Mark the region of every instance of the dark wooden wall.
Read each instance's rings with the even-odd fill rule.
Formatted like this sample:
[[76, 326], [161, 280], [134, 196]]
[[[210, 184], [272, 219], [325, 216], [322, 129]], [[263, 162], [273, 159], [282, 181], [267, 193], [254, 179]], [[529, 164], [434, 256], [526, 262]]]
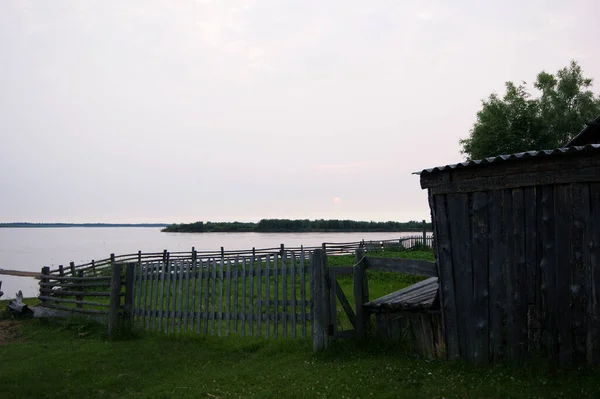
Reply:
[[[583, 182], [577, 182], [578, 168], [555, 171], [564, 177], [554, 180], [556, 184], [535, 184], [548, 181], [548, 170], [540, 173], [539, 179], [529, 178], [530, 185], [506, 188], [495, 175], [486, 180], [475, 173], [470, 177], [479, 181], [479, 188], [468, 192], [469, 182], [440, 176], [438, 182], [445, 181], [445, 188], [436, 187], [431, 175], [422, 186], [429, 189], [429, 199], [433, 218], [442, 310], [448, 357], [477, 362], [497, 361], [503, 358], [521, 358], [536, 354], [546, 355], [560, 363], [583, 362], [598, 363], [600, 358], [600, 265], [600, 173], [594, 177], [586, 174]], [[525, 181], [513, 174], [514, 181]]]

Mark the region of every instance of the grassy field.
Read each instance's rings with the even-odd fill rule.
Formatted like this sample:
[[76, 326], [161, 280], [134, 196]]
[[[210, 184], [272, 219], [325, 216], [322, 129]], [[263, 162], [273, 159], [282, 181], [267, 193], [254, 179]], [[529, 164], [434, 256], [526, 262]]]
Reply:
[[[29, 320], [15, 326], [21, 331], [14, 334], [0, 348], [0, 390], [2, 398], [277, 398], [499, 398], [570, 398], [599, 397], [599, 369], [580, 369], [554, 370], [540, 362], [528, 364], [507, 364], [491, 367], [469, 367], [462, 364], [418, 359], [398, 348], [374, 344], [360, 345], [349, 341], [335, 342], [329, 353], [313, 356], [309, 340], [289, 340], [269, 341], [255, 338], [187, 336], [168, 337], [150, 334], [119, 341], [107, 341], [104, 330], [84, 322], [44, 323], [37, 320]], [[11, 322], [0, 320], [0, 330], [3, 325]]]
[[[350, 341], [335, 341], [330, 351], [317, 355], [312, 355], [312, 342], [308, 339], [283, 339], [267, 341], [263, 338], [205, 336], [192, 333], [166, 335], [146, 333], [115, 341], [107, 340], [105, 328], [77, 319], [65, 322], [31, 320], [17, 321], [6, 319], [0, 321], [0, 398], [11, 398], [309, 398], [586, 398], [600, 397], [600, 368], [574, 368], [555, 370], [542, 360], [478, 367], [442, 361], [429, 361], [417, 358], [406, 347], [385, 345], [377, 342], [357, 343]], [[417, 277], [385, 273], [371, 273], [369, 277], [372, 298], [394, 291], [416, 281]], [[432, 260], [431, 251], [389, 251], [376, 256], [398, 256]], [[355, 263], [352, 256], [329, 257], [330, 266], [346, 266]], [[351, 298], [351, 278], [340, 282], [346, 293]], [[0, 309], [4, 309], [7, 301], [0, 301]], [[38, 301], [27, 300], [31, 306]]]

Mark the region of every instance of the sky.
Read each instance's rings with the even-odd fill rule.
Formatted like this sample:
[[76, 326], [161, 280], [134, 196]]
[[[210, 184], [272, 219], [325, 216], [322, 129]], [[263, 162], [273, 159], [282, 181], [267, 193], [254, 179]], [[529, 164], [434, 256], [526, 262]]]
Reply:
[[600, 3], [594, 0], [421, 1], [353, 0], [137, 0], [0, 0], [0, 222], [139, 222], [257, 221], [263, 218], [310, 218], [400, 221], [431, 219], [426, 195], [413, 171], [463, 161], [458, 140], [468, 135], [483, 100], [493, 92], [502, 93], [506, 80], [532, 82], [542, 69], [552, 73], [577, 59], [586, 75], [600, 80], [599, 23]]

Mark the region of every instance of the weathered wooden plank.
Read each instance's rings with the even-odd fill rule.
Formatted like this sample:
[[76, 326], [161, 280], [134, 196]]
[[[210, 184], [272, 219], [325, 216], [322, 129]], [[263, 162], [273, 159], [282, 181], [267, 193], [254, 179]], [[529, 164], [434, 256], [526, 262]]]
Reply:
[[600, 362], [600, 311], [599, 307], [600, 297], [600, 183], [592, 183], [589, 187], [590, 214], [589, 221], [586, 225], [586, 236], [589, 243], [586, 258], [587, 266], [586, 264], [587, 312], [586, 357], [588, 363], [593, 364]]
[[47, 296], [39, 295], [41, 296], [36, 297], [42, 301], [50, 302], [69, 303], [94, 306], [105, 307], [109, 307], [110, 305], [108, 303], [104, 303], [92, 301], [88, 301], [68, 299], [64, 299], [51, 296]]
[[329, 308], [330, 319], [329, 323], [331, 327], [329, 331], [330, 335], [336, 336], [337, 332], [337, 326], [338, 322], [337, 313], [337, 307], [336, 290], [337, 286], [336, 283], [336, 279], [335, 268], [328, 269], [329, 277], [330, 277], [327, 283], [329, 285], [328, 290], [329, 295], [328, 302], [330, 309]]
[[431, 277], [421, 281], [404, 288], [383, 296], [369, 302], [364, 305], [375, 306], [385, 303], [392, 302], [398, 298], [405, 297], [410, 293], [431, 287], [435, 290], [438, 286], [438, 277]]
[[263, 262], [260, 256], [259, 256], [255, 265], [256, 266], [257, 284], [256, 310], [257, 320], [257, 328], [256, 335], [260, 336], [262, 332], [262, 318], [263, 314], [262, 309], [262, 300], [263, 302], [262, 293], [262, 288], [263, 280], [262, 276], [264, 272], [262, 265]]
[[440, 302], [443, 309], [443, 320], [447, 354], [449, 359], [456, 359], [460, 356], [459, 333], [455, 295], [453, 264], [450, 230], [446, 200], [445, 195], [435, 196], [430, 194], [430, 201], [432, 205], [433, 216], [435, 221], [435, 241], [438, 272], [440, 287]]
[[253, 313], [254, 305], [254, 268], [256, 260], [255, 256], [253, 255], [249, 266], [250, 272], [249, 276], [250, 278], [250, 284], [249, 289], [250, 287], [249, 306], [248, 311], [250, 323], [249, 324], [249, 330], [250, 336], [254, 336], [254, 311]]
[[354, 272], [354, 268], [351, 266], [334, 266], [336, 269], [336, 275], [339, 276], [352, 276]]
[[[89, 283], [85, 282], [57, 282], [59, 281], [51, 282], [44, 282], [40, 281], [39, 286], [50, 289], [54, 287], [59, 288], [71, 289], [75, 288], [104, 287], [110, 287], [110, 281], [108, 280], [104, 282], [93, 282]], [[137, 278], [141, 278], [136, 274]], [[135, 294], [139, 296], [139, 292]], [[38, 275], [36, 273], [36, 278]]]
[[178, 295], [177, 296], [178, 284], [178, 280], [180, 273], [180, 264], [178, 260], [173, 260], [172, 263], [173, 269], [172, 284], [171, 286], [172, 290], [171, 294], [170, 325], [170, 332], [173, 333], [175, 332], [175, 323], [176, 319]]
[[[142, 279], [143, 273], [142, 266], [139, 261], [136, 265], [136, 274], [135, 272], [136, 280], [136, 295], [134, 303], [134, 311], [142, 307]], [[134, 323], [135, 327], [142, 330], [143, 326], [140, 318], [135, 318]]]
[[[286, 262], [287, 255], [282, 246], [282, 254], [283, 254], [281, 267], [282, 269], [282, 283], [281, 281], [282, 289], [282, 297], [283, 301], [282, 312], [283, 318], [282, 323], [283, 323], [282, 327], [282, 331], [283, 337], [287, 337], [287, 328], [288, 324], [287, 313], [287, 276], [288, 270]], [[277, 307], [276, 312], [279, 311]]]
[[[265, 313], [270, 314], [270, 307], [268, 304], [271, 298], [270, 284], [271, 254], [266, 255], [264, 272], [265, 276]], [[266, 320], [265, 336], [268, 340], [270, 336], [270, 319], [268, 318]], [[274, 257], [275, 265], [277, 262], [277, 254]], [[277, 326], [277, 322], [275, 319], [275, 326]], [[275, 291], [277, 291], [277, 286], [275, 286]], [[277, 329], [277, 327], [274, 328]]]
[[554, 191], [552, 186], [542, 186], [541, 191], [542, 196], [541, 203], [542, 216], [541, 219], [541, 235], [543, 244], [542, 253], [542, 258], [540, 262], [540, 267], [542, 311], [542, 320], [544, 320], [543, 330], [543, 335], [549, 359], [557, 359], [558, 344], [555, 289], [556, 285], [555, 278], [556, 271], [555, 246], [554, 198]]
[[366, 323], [365, 320], [368, 316], [365, 311], [364, 304], [369, 302], [367, 297], [365, 299], [364, 286], [363, 281], [366, 280], [365, 264], [364, 260], [365, 258], [364, 251], [361, 247], [356, 250], [356, 263], [354, 267], [354, 274], [353, 289], [355, 300], [356, 324], [355, 328], [356, 330], [356, 337], [359, 339], [363, 339], [366, 333], [365, 328]]
[[183, 310], [184, 314], [183, 321], [183, 331], [186, 332], [188, 331], [189, 312], [190, 292], [190, 285], [193, 280], [191, 279], [192, 271], [192, 262], [188, 261], [184, 261], [185, 274], [184, 275], [184, 299]]
[[491, 192], [491, 196], [489, 208], [489, 271], [488, 276], [489, 298], [489, 330], [490, 334], [489, 345], [490, 359], [494, 361], [498, 361], [502, 359], [504, 354], [504, 348], [503, 343], [505, 339], [503, 318], [505, 299], [505, 286], [504, 271], [506, 268], [507, 256], [506, 233], [503, 233], [504, 229], [503, 221], [504, 203], [504, 190], [496, 190]]
[[559, 156], [547, 157], [537, 157], [526, 159], [521, 159], [508, 162], [500, 162], [491, 167], [489, 165], [471, 166], [467, 168], [458, 168], [441, 172], [420, 175], [422, 179], [425, 178], [426, 186], [422, 188], [427, 188], [453, 181], [467, 180], [475, 178], [499, 176], [511, 175], [525, 172], [543, 173], [560, 169], [578, 169], [597, 165], [597, 152], [590, 152], [580, 153], [564, 154]]
[[159, 312], [156, 318], [156, 325], [155, 327], [156, 331], [162, 331], [162, 326], [164, 314], [165, 292], [165, 279], [167, 272], [167, 262], [163, 260], [159, 262], [160, 268], [160, 281], [158, 282], [159, 286], [159, 296], [157, 304], [157, 309]]
[[51, 292], [53, 296], [102, 296], [106, 297], [110, 296], [110, 293], [106, 291], [80, 291], [60, 290], [53, 290], [44, 292]]
[[328, 314], [329, 312], [329, 299], [328, 290], [326, 285], [327, 277], [327, 266], [325, 262], [326, 258], [324, 251], [320, 249], [313, 251], [311, 262], [313, 269], [311, 273], [311, 292], [313, 316], [312, 317], [312, 327], [313, 349], [315, 352], [324, 350], [328, 348], [330, 342], [329, 327], [330, 318]]
[[[273, 257], [274, 261], [273, 275], [274, 285], [274, 321], [274, 327], [273, 334], [275, 338], [278, 338], [279, 328], [279, 323], [283, 321], [278, 317], [279, 309], [279, 287], [280, 283], [279, 279], [279, 275], [284, 272], [279, 268], [279, 262], [278, 255], [275, 254]], [[281, 261], [283, 264], [283, 252], [281, 252], [279, 256], [281, 256]]]
[[218, 317], [218, 312], [216, 296], [217, 296], [217, 272], [218, 266], [217, 259], [213, 257], [211, 264], [211, 272], [210, 281], [211, 287], [210, 291], [211, 299], [210, 297], [211, 305], [210, 310], [212, 314], [212, 318], [210, 321], [210, 334], [213, 335], [215, 334], [215, 321]]
[[525, 261], [527, 273], [527, 304], [536, 304], [537, 302], [536, 294], [537, 270], [536, 266], [537, 238], [536, 209], [537, 200], [536, 199], [537, 191], [536, 187], [527, 187], [523, 189], [524, 193], [524, 199], [525, 209], [524, 213], [525, 217], [525, 229], [524, 233], [525, 237]]
[[169, 260], [165, 261], [166, 272], [167, 274], [165, 278], [165, 289], [164, 308], [162, 314], [163, 333], [168, 333], [168, 329], [170, 317], [170, 311], [172, 299], [171, 298], [172, 287], [173, 261]]
[[[266, 321], [268, 316], [272, 322], [275, 316], [274, 313], [269, 314], [263, 313], [262, 321]], [[201, 312], [200, 314], [196, 314], [194, 317], [204, 317], [205, 312]], [[299, 322], [303, 316], [300, 314], [298, 314], [296, 318]], [[213, 314], [209, 311], [208, 316], [209, 320], [213, 318]], [[278, 317], [280, 320], [284, 317], [280, 311]], [[291, 321], [292, 315], [288, 313], [288, 320]], [[308, 318], [311, 316], [308, 312], [304, 315]], [[253, 315], [253, 321], [258, 319], [256, 315]], [[180, 313], [177, 313], [176, 317], [180, 317]], [[191, 317], [191, 312], [190, 310], [188, 317]], [[230, 315], [232, 320], [234, 320], [233, 315]], [[141, 311], [140, 311], [135, 314], [141, 314]], [[218, 317], [217, 313], [214, 317]], [[151, 311], [146, 312], [150, 313]]]
[[[356, 316], [349, 302], [336, 278], [334, 282], [335, 284], [335, 292], [349, 320], [354, 328], [356, 328]], [[292, 318], [293, 325], [295, 325], [295, 321], [296, 317]], [[291, 303], [295, 304], [295, 298]], [[297, 312], [293, 312], [294, 316]]]
[[555, 234], [556, 282], [556, 292], [557, 306], [555, 310], [557, 313], [558, 341], [559, 345], [558, 359], [560, 363], [564, 364], [569, 363], [573, 360], [573, 345], [571, 329], [571, 292], [570, 288], [571, 278], [569, 233], [572, 223], [572, 204], [570, 198], [570, 190], [568, 185], [559, 185], [554, 187]]
[[294, 251], [291, 251], [291, 276], [290, 274], [291, 282], [291, 298], [292, 304], [291, 302], [292, 324], [292, 337], [295, 338], [297, 337], [297, 325], [296, 321], [297, 311], [296, 305], [297, 297], [297, 287], [296, 264], [296, 255]]
[[48, 275], [48, 276], [44, 278], [46, 282], [57, 280], [61, 282], [68, 282], [70, 281], [74, 283], [79, 282], [103, 281], [111, 281], [110, 276], [85, 277], [64, 277], [52, 275]]
[[[156, 310], [157, 308], [159, 285], [160, 280], [158, 278], [154, 278], [147, 283], [151, 285], [150, 293], [152, 297], [150, 299], [150, 309]], [[151, 273], [152, 276], [158, 276], [159, 272], [159, 268], [160, 264], [157, 262], [152, 262]], [[149, 317], [150, 321], [149, 330], [154, 330], [157, 322], [157, 316]]]
[[[148, 263], [144, 263], [143, 266], [142, 289], [142, 308], [147, 311], [148, 307], [148, 291], [149, 287], [148, 280], [149, 268], [150, 268]], [[149, 319], [147, 321], [145, 315], [142, 315], [141, 322], [142, 325], [145, 330], [148, 330]]]
[[198, 273], [193, 275], [197, 276], [196, 285], [196, 308], [194, 317], [196, 326], [196, 332], [200, 334], [201, 328], [201, 320], [200, 314], [203, 310], [203, 306], [207, 306], [202, 302], [203, 292], [203, 274], [204, 264], [201, 259], [200, 262], [195, 256], [196, 272]]
[[[121, 264], [114, 263], [114, 255], [111, 255], [111, 267], [112, 269], [110, 293], [109, 292], [110, 300], [110, 304], [108, 314], [108, 331], [109, 337], [113, 338], [117, 335], [119, 328], [119, 319], [120, 297], [122, 283], [121, 278], [122, 268]], [[89, 309], [75, 309], [79, 312], [85, 311], [89, 312]], [[53, 305], [54, 307], [59, 308], [60, 305]]]
[[372, 270], [402, 273], [432, 277], [433, 276], [437, 276], [437, 267], [435, 263], [430, 261], [399, 258], [391, 258], [365, 257], [366, 267]]
[[306, 256], [304, 248], [301, 248], [300, 253], [300, 304], [302, 311], [302, 320], [301, 318], [302, 327], [301, 334], [302, 338], [306, 338], [307, 320], [304, 309], [307, 307], [306, 292], [305, 258]]
[[196, 320], [195, 318], [197, 301], [196, 294], [197, 296], [198, 273], [197, 264], [197, 254], [194, 247], [192, 247], [190, 269], [190, 273], [189, 280], [190, 278], [189, 294], [188, 298], [190, 302], [189, 312], [191, 313], [189, 317], [189, 330], [195, 330]]
[[241, 300], [242, 298], [241, 309], [241, 336], [245, 336], [246, 332], [247, 324], [247, 316], [248, 314], [246, 306], [247, 279], [246, 276], [246, 265], [247, 259], [244, 257], [242, 260], [242, 295]]
[[[489, 240], [488, 225], [488, 207], [489, 201], [487, 192], [475, 192], [472, 196], [471, 213], [472, 211], [472, 223], [471, 227], [472, 237], [473, 286], [474, 294], [475, 339], [472, 345], [473, 358], [476, 363], [484, 363], [489, 361], [489, 279], [488, 244]], [[431, 340], [431, 334], [429, 334], [427, 339]]]
[[[144, 284], [145, 288], [144, 297], [144, 309], [148, 310], [152, 309], [152, 301], [153, 297], [152, 295], [153, 287], [152, 278], [154, 271], [154, 264], [151, 262], [146, 262], [145, 267], [144, 273], [145, 279]], [[144, 318], [144, 330], [148, 331], [151, 330], [152, 320], [150, 315], [146, 315]]]
[[540, 239], [538, 239], [538, 212], [539, 208], [538, 191], [537, 187], [524, 187], [525, 217], [525, 258], [527, 279], [527, 299], [528, 307], [527, 320], [528, 342], [528, 351], [529, 355], [533, 355], [539, 351], [541, 339], [540, 301], [539, 262], [541, 258]]
[[[217, 318], [218, 327], [217, 325], [218, 336], [221, 336], [222, 331], [223, 317], [223, 308], [224, 304], [223, 297], [223, 293], [225, 281], [224, 278], [225, 260], [223, 255], [222, 255], [219, 262], [218, 271], [219, 277], [218, 275], [219, 285], [218, 300], [219, 304], [218, 319]], [[221, 249], [223, 254], [223, 246]]]
[[470, 343], [474, 341], [475, 323], [474, 315], [473, 284], [471, 250], [469, 212], [469, 197], [465, 194], [448, 194], [447, 199], [447, 212], [452, 216], [449, 221], [452, 249], [452, 261], [454, 277], [460, 351], [460, 356], [472, 362], [474, 353], [470, 350]]
[[210, 309], [210, 305], [209, 301], [212, 296], [210, 293], [211, 283], [211, 260], [207, 258], [205, 267], [206, 269], [206, 274], [204, 292], [204, 308], [203, 325], [204, 335], [208, 334], [209, 323], [208, 316]]
[[236, 255], [234, 263], [233, 278], [233, 288], [234, 286], [233, 293], [233, 311], [234, 319], [233, 332], [236, 333], [238, 332], [238, 322], [239, 308], [238, 295], [239, 281], [238, 276], [240, 264], [239, 263], [239, 255]]
[[227, 317], [225, 318], [226, 322], [225, 335], [229, 337], [230, 331], [230, 321], [232, 312], [231, 305], [231, 287], [232, 281], [231, 264], [231, 260], [227, 259], [225, 263], [224, 267], [227, 266], [227, 271], [226, 275], [227, 279], [226, 298], [226, 311]]
[[84, 309], [76, 308], [65, 306], [57, 305], [53, 303], [44, 303], [43, 308], [47, 308], [54, 309], [63, 310], [78, 314], [85, 314], [102, 315], [106, 315], [110, 317], [109, 312], [107, 311], [92, 309]]
[[[489, 177], [481, 177], [465, 180], [454, 180], [449, 183], [429, 188], [434, 195], [453, 193], [466, 193], [481, 190], [511, 189], [521, 187], [545, 185], [557, 185], [568, 184], [578, 182], [598, 182], [600, 179], [600, 166], [592, 166], [580, 168], [574, 168], [571, 164], [568, 168], [562, 169], [549, 170], [542, 173], [536, 172], [529, 172]], [[527, 169], [522, 166], [523, 170]]]
[[388, 295], [384, 300], [379, 299], [365, 304], [365, 306], [374, 307], [406, 306], [412, 303], [417, 303], [425, 299], [432, 304], [439, 288], [437, 281], [432, 277], [430, 282], [417, 288], [412, 290], [408, 287], [404, 289]]
[[513, 314], [512, 323], [509, 323], [508, 345], [512, 347], [512, 353], [514, 357], [519, 358], [524, 357], [528, 352], [528, 345], [527, 314], [528, 310], [527, 301], [527, 277], [525, 235], [525, 206], [523, 189], [517, 188], [512, 190], [513, 226], [513, 252], [514, 254], [512, 258], [514, 266], [510, 268], [511, 285], [513, 288]]
[[183, 298], [183, 294], [184, 296], [183, 290], [185, 267], [185, 261], [177, 261], [178, 272], [178, 276], [177, 293], [177, 298], [176, 311], [180, 314], [176, 318], [177, 332], [181, 332], [182, 322]]
[[583, 184], [575, 183], [570, 186], [571, 201], [572, 207], [572, 219], [570, 235], [570, 244], [571, 283], [570, 285], [571, 295], [572, 328], [573, 340], [574, 358], [575, 362], [580, 363], [585, 361], [587, 356], [586, 352], [587, 321], [586, 308], [587, 294], [588, 290], [586, 286], [586, 269], [585, 262], [589, 251], [586, 242], [586, 224], [590, 217], [590, 196], [588, 184]]

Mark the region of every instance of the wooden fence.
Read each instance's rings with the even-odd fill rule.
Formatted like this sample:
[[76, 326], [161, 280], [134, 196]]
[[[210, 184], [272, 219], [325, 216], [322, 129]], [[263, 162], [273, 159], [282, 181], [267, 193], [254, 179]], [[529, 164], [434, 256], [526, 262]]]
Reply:
[[142, 330], [169, 333], [192, 332], [222, 335], [233, 334], [270, 337], [307, 337], [315, 329], [313, 309], [315, 295], [322, 295], [327, 289], [318, 281], [328, 275], [322, 269], [326, 256], [353, 252], [358, 249], [369, 252], [387, 249], [398, 246], [406, 248], [417, 245], [431, 245], [433, 237], [415, 236], [394, 240], [342, 243], [324, 243], [320, 247], [274, 248], [228, 251], [204, 251], [176, 252], [142, 253], [122, 255], [78, 265], [72, 263], [67, 267], [60, 266], [54, 270], [44, 267], [40, 276], [40, 308], [56, 313], [85, 315], [107, 323], [111, 335], [122, 329], [136, 328]]
[[231, 334], [258, 336], [263, 335], [268, 338], [307, 336], [307, 328], [311, 319], [311, 297], [308, 283], [311, 277], [310, 252], [302, 249], [298, 251], [287, 251], [262, 254], [238, 254], [233, 256], [205, 257], [194, 251], [190, 260], [143, 261], [136, 265], [134, 289], [133, 324], [137, 329], [149, 331], [160, 331], [167, 333], [194, 332], [227, 336]]

